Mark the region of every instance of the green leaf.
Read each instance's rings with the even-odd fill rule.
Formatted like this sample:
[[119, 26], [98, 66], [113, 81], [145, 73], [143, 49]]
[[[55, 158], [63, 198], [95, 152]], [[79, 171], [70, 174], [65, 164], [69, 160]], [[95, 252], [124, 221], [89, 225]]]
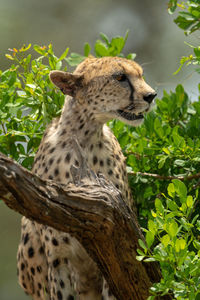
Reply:
[[109, 52], [105, 45], [105, 43], [104, 45], [101, 41], [97, 41], [95, 45], [95, 53], [97, 57], [100, 57], [109, 56]]
[[148, 227], [149, 231], [150, 231], [155, 235], [157, 231], [157, 227], [153, 220], [149, 220], [148, 223]]
[[138, 261], [142, 261], [144, 258], [144, 256], [136, 256], [136, 258]]
[[187, 198], [186, 203], [189, 208], [191, 208], [193, 206], [194, 200], [193, 202], [193, 198], [190, 194]]
[[170, 0], [168, 4], [168, 12], [171, 14], [173, 14], [175, 11], [177, 7], [177, 0]]
[[59, 62], [66, 58], [67, 55], [69, 51], [69, 48], [66, 48], [66, 49], [63, 53], [58, 60], [58, 62]]
[[84, 56], [87, 57], [89, 56], [87, 55], [89, 55], [91, 51], [91, 47], [90, 47], [89, 43], [85, 43], [84, 50]]
[[152, 257], [144, 259], [145, 262], [152, 262], [156, 261], [156, 259]]
[[5, 54], [5, 57], [11, 60], [14, 60], [14, 57], [9, 54]]
[[146, 234], [146, 240], [148, 248], [150, 248], [154, 241], [154, 234], [150, 231], [149, 230]]
[[106, 34], [102, 33], [100, 33], [100, 36], [104, 42], [105, 42], [108, 47], [110, 47], [110, 44], [109, 39]]
[[168, 224], [167, 228], [168, 232], [171, 237], [175, 237], [177, 235], [178, 231], [178, 225], [174, 220], [170, 220], [172, 221]]
[[127, 59], [134, 60], [136, 58], [136, 54], [134, 53], [129, 53], [126, 57]]
[[172, 182], [173, 182], [175, 191], [180, 198], [180, 199], [182, 203], [186, 201], [187, 193], [187, 188], [185, 184], [181, 181], [177, 179], [173, 179]]
[[146, 247], [146, 246], [144, 242], [140, 239], [139, 238], [138, 242], [141, 248], [143, 248], [145, 251]]
[[185, 249], [186, 245], [186, 241], [182, 238], [178, 239], [177, 239], [175, 243], [175, 248], [176, 252], [178, 252]]
[[75, 53], [71, 53], [70, 57], [64, 59], [69, 63], [70, 66], [76, 66], [80, 63], [85, 59], [85, 56], [83, 56], [79, 54]]
[[175, 190], [173, 182], [172, 184], [171, 182], [168, 186], [168, 195], [173, 198], [175, 193]]
[[164, 214], [164, 208], [162, 203], [160, 199], [156, 198], [155, 203], [156, 211], [160, 213], [160, 214]]
[[167, 234], [162, 237], [161, 238], [161, 243], [166, 247], [169, 245], [170, 241], [170, 236]]

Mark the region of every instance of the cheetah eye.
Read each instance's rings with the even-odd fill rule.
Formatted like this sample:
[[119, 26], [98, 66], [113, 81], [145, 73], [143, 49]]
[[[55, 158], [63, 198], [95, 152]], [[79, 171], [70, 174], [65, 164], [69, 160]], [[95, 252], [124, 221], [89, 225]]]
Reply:
[[118, 74], [120, 75], [115, 75], [114, 78], [118, 81], [122, 82], [127, 80], [127, 76], [124, 74]]

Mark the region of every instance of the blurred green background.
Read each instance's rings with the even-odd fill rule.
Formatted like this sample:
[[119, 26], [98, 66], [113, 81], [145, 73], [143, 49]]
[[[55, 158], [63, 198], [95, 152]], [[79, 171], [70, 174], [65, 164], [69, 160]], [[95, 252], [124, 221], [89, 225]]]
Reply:
[[[173, 22], [174, 16], [170, 16], [167, 11], [167, 1], [163, 0], [145, 0], [141, 1], [133, 0], [84, 0], [80, 1], [76, 0], [71, 1], [67, 0], [0, 0], [0, 69], [3, 70], [9, 67], [10, 62], [5, 57], [8, 48], [19, 48], [24, 44], [29, 43], [43, 45], [53, 44], [55, 52], [59, 57], [66, 47], [70, 47], [70, 51], [82, 53], [83, 49], [84, 43], [88, 42], [92, 45], [99, 36], [99, 32], [103, 32], [109, 36], [109, 38], [118, 35], [124, 36], [127, 29], [130, 29], [129, 36], [124, 52], [125, 53], [133, 52], [137, 53], [136, 61], [143, 65], [146, 81], [158, 91], [158, 95], [161, 96], [163, 89], [170, 90], [174, 89], [177, 83], [182, 83], [192, 100], [197, 94], [197, 75], [194, 76], [191, 69], [183, 69], [178, 75], [174, 76], [173, 72], [177, 70], [179, 66], [179, 60], [181, 56], [189, 54], [191, 50], [183, 41], [196, 45], [197, 43], [197, 34], [190, 37], [184, 36], [182, 31]], [[17, 284], [16, 269], [16, 256], [17, 246], [20, 235], [20, 216], [6, 207], [1, 201], [0, 203], [0, 300], [23, 300], [28, 298]]]

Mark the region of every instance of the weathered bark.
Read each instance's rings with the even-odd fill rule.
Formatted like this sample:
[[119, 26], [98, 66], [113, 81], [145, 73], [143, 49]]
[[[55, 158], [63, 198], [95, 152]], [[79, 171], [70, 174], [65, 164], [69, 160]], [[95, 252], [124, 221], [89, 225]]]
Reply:
[[[123, 200], [118, 190], [109, 182], [101, 176], [97, 176], [88, 168], [80, 151], [78, 145], [76, 145], [79, 156], [80, 169], [72, 168], [74, 182], [65, 186], [56, 184], [50, 181], [45, 181], [36, 176], [8, 158], [1, 154], [0, 157], [0, 196], [8, 206], [28, 218], [71, 234], [79, 240], [89, 254], [96, 262], [107, 281], [114, 295], [120, 300], [126, 300], [130, 299], [139, 300], [147, 299], [149, 293], [149, 289], [153, 282], [159, 281], [160, 277], [159, 266], [155, 263], [144, 263], [136, 260], [136, 249], [139, 248], [138, 239], [144, 239], [135, 215], [127, 206]], [[161, 299], [172, 299], [166, 296]]]

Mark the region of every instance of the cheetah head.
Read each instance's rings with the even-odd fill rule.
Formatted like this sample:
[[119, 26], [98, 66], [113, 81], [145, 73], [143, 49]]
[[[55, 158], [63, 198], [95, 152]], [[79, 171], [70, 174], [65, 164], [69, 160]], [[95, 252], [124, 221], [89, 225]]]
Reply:
[[156, 95], [155, 91], [144, 81], [142, 68], [135, 62], [124, 58], [114, 57], [106, 57], [102, 58], [89, 58], [83, 61], [76, 69], [73, 74], [67, 72], [53, 71], [50, 74], [50, 79], [63, 93], [73, 97], [80, 104], [84, 107], [88, 106], [97, 121], [104, 123], [112, 119], [118, 119], [130, 125], [135, 126], [140, 125], [144, 118], [144, 114], [148, 112], [151, 109], [153, 101]]

